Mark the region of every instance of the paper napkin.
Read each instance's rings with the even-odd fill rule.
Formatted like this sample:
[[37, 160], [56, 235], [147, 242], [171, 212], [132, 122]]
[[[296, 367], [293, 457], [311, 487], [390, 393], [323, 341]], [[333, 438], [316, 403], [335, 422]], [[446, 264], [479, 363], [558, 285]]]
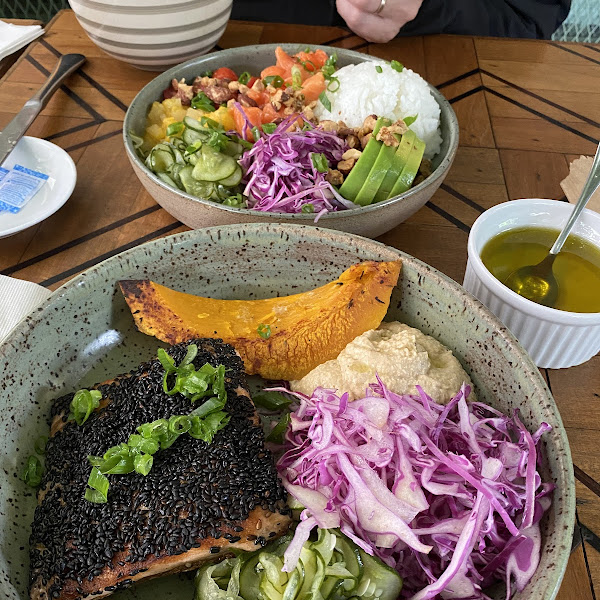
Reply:
[[21, 26], [10, 24], [0, 20], [0, 60], [1, 60], [23, 47], [44, 33], [44, 31], [40, 25], [25, 26]]
[[[576, 203], [579, 197], [591, 169], [593, 162], [593, 157], [589, 156], [580, 156], [580, 158], [574, 160], [570, 166], [570, 173], [560, 184], [567, 198], [570, 203]], [[600, 188], [592, 196], [587, 205], [586, 208], [593, 210], [600, 213]]]
[[17, 324], [51, 295], [50, 291], [40, 285], [27, 281], [0, 275], [0, 344]]

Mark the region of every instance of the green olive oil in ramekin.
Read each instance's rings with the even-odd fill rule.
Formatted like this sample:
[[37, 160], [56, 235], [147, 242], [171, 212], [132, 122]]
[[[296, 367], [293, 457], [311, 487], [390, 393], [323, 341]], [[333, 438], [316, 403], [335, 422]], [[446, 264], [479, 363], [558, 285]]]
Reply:
[[[553, 307], [565, 311], [584, 313], [600, 312], [600, 248], [578, 236], [570, 235], [553, 263], [553, 273], [559, 285], [558, 299]], [[511, 273], [521, 267], [539, 263], [544, 259], [560, 232], [554, 229], [533, 227], [523, 227], [505, 231], [490, 239], [482, 249], [481, 258], [487, 269], [503, 284]]]

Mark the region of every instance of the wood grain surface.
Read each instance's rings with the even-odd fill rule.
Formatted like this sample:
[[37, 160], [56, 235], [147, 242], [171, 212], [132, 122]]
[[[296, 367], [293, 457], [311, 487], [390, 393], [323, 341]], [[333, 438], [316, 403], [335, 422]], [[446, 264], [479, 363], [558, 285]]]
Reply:
[[[600, 45], [450, 36], [401, 38], [384, 45], [370, 44], [342, 28], [230, 22], [217, 48], [276, 42], [293, 42], [350, 48], [386, 59], [397, 59], [436, 85], [451, 102], [458, 117], [461, 142], [455, 162], [444, 184], [429, 203], [408, 221], [378, 239], [416, 256], [461, 283], [465, 269], [467, 237], [474, 220], [486, 209], [505, 200], [528, 197], [564, 199], [559, 183], [567, 174], [570, 160], [582, 154], [593, 154], [600, 135]], [[7, 123], [41, 84], [62, 53], [85, 53], [89, 62], [68, 80], [28, 131], [29, 135], [46, 138], [66, 149], [77, 164], [78, 180], [73, 196], [58, 213], [37, 226], [0, 241], [0, 273], [34, 281], [53, 290], [89, 266], [143, 242], [188, 229], [159, 207], [144, 190], [129, 166], [121, 141], [122, 120], [129, 102], [154, 75], [110, 58], [89, 40], [70, 11], [63, 11], [48, 25], [46, 35], [31, 45], [0, 81], [0, 128]], [[565, 370], [542, 370], [561, 412], [570, 441], [577, 482], [577, 522], [572, 554], [558, 600], [595, 600], [600, 586], [600, 363], [600, 355], [583, 365]]]

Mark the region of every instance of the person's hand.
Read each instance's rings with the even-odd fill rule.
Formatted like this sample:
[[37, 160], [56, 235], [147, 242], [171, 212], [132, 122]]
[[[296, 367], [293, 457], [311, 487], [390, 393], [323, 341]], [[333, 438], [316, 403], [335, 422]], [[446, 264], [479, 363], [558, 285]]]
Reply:
[[405, 24], [416, 17], [423, 0], [386, 0], [381, 10], [377, 12], [382, 5], [382, 0], [336, 0], [337, 10], [351, 30], [358, 35], [371, 42], [386, 42], [394, 38]]

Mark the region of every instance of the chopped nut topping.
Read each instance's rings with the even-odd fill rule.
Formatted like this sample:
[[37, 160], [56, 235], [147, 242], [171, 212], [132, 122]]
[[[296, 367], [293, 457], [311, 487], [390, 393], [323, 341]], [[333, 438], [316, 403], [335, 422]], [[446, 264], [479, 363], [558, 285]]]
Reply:
[[359, 138], [355, 135], [351, 134], [346, 137], [346, 141], [347, 145], [351, 148], [356, 148], [360, 146], [360, 142]]
[[350, 149], [346, 151], [345, 151], [343, 155], [342, 156], [342, 160], [352, 160], [350, 159], [358, 160], [362, 154], [363, 153], [359, 150], [355, 149]]
[[370, 140], [372, 136], [372, 133], [368, 133], [367, 135], [362, 135], [364, 136], [360, 137], [360, 141], [362, 149], [364, 149]]
[[349, 175], [348, 174], [354, 166], [357, 160], [353, 159], [349, 159], [347, 160], [343, 160], [338, 162], [337, 165], [337, 169], [342, 173], [345, 175]]
[[263, 92], [265, 88], [264, 84], [263, 84], [262, 80], [258, 79], [254, 82], [254, 83], [252, 87], [253, 90], [257, 92]]
[[322, 120], [324, 121], [320, 121], [319, 125], [321, 126], [324, 131], [333, 132], [337, 132], [338, 126], [334, 121], [328, 120]]
[[339, 170], [335, 169], [329, 169], [325, 177], [326, 181], [327, 181], [333, 185], [341, 185], [344, 180], [344, 176]]

